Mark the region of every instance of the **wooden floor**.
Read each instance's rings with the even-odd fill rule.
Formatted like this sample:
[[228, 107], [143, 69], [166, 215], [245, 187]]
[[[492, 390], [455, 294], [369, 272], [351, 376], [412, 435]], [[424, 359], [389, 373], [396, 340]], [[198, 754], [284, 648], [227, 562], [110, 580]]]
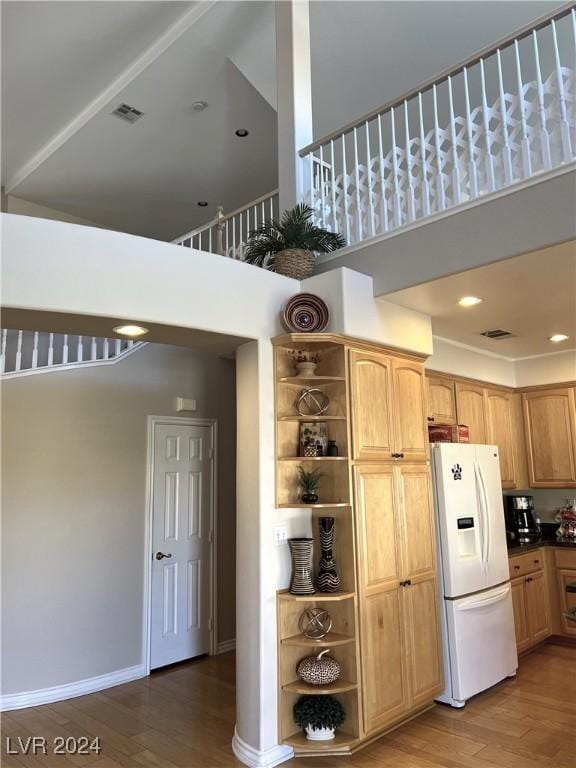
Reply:
[[[235, 720], [233, 653], [193, 662], [155, 673], [149, 678], [64, 702], [7, 713], [2, 716], [2, 766], [92, 766], [96, 768], [175, 768], [215, 768], [240, 765], [229, 748]], [[378, 768], [548, 768], [576, 768], [576, 649], [547, 644], [521, 660], [518, 676], [473, 699], [462, 711], [440, 705], [349, 758], [296, 758], [284, 764], [288, 768]], [[102, 751], [99, 756], [61, 756], [50, 754], [51, 741], [58, 736], [101, 736]], [[27, 736], [46, 736], [50, 753], [33, 756], [6, 756], [6, 737], [11, 737], [12, 747]]]

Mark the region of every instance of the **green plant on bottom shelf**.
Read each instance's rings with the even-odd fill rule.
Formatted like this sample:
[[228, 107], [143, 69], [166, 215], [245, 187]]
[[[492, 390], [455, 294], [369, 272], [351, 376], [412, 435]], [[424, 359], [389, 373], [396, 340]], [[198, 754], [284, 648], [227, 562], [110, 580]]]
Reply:
[[298, 482], [305, 494], [315, 494], [320, 485], [322, 480], [326, 475], [318, 468], [311, 471], [306, 471], [302, 466], [298, 466]]
[[346, 717], [342, 704], [336, 699], [329, 695], [303, 695], [298, 700], [294, 706], [293, 711], [294, 721], [300, 728], [305, 729], [308, 727], [315, 729], [329, 729], [334, 730], [342, 725]]

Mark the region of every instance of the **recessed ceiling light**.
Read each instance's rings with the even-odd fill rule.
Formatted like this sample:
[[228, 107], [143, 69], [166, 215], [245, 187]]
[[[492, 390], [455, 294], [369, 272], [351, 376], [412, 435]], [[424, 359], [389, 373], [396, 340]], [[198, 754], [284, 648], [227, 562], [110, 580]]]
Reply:
[[236, 136], [242, 138], [246, 137], [249, 135], [249, 131], [246, 129], [238, 129], [234, 132]]
[[208, 202], [203, 200], [202, 201], [198, 201], [197, 205], [200, 207], [206, 207], [208, 206]]
[[201, 111], [205, 110], [208, 105], [209, 104], [205, 101], [200, 100], [192, 103], [192, 109], [197, 112], [201, 112]]
[[569, 336], [565, 334], [559, 333], [557, 334], [553, 334], [553, 335], [549, 337], [549, 341], [553, 343], [559, 343], [565, 341], [569, 339]]
[[130, 324], [126, 324], [128, 325], [123, 325], [114, 327], [113, 330], [116, 334], [133, 338], [142, 336], [148, 333], [150, 331], [148, 329], [142, 326]]
[[472, 307], [477, 305], [483, 302], [483, 299], [475, 296], [465, 296], [458, 299], [458, 304], [463, 307]]

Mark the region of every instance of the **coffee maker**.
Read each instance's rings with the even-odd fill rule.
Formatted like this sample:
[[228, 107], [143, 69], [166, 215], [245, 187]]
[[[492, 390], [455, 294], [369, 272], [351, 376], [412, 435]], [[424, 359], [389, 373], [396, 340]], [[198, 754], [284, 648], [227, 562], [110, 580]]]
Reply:
[[534, 513], [534, 502], [532, 496], [514, 496], [505, 496], [505, 505], [506, 527], [508, 540], [512, 543], [521, 544], [531, 543], [537, 541], [540, 536], [540, 529], [536, 521]]

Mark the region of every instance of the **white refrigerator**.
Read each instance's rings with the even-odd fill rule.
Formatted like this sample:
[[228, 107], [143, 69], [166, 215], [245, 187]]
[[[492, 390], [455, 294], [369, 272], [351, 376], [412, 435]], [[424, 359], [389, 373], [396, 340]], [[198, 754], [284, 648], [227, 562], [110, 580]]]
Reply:
[[518, 666], [498, 451], [496, 446], [453, 443], [436, 443], [431, 446], [437, 525], [445, 678], [446, 688], [438, 700], [456, 707], [463, 707], [468, 699], [504, 679], [515, 675]]

